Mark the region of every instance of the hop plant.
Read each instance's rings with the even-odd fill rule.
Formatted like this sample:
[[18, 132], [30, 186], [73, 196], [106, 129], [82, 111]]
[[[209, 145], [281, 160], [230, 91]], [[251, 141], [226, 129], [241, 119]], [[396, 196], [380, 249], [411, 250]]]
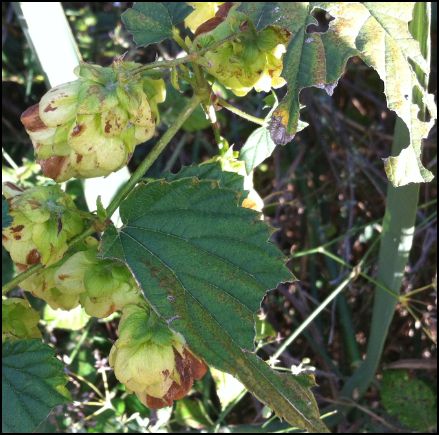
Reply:
[[218, 10], [219, 6], [225, 2], [188, 2], [187, 4], [194, 8], [194, 11], [187, 16], [185, 20], [185, 24], [194, 34], [201, 25], [215, 16]]
[[68, 247], [68, 241], [78, 234], [83, 231], [83, 219], [70, 196], [63, 192], [58, 185], [39, 186], [24, 190], [11, 183], [4, 183], [3, 192], [9, 203], [9, 212], [12, 218], [12, 224], [2, 230], [2, 244], [10, 254], [12, 259], [21, 269], [25, 269], [30, 265], [41, 263], [45, 265], [50, 265], [61, 259]]
[[38, 312], [34, 310], [26, 300], [19, 298], [2, 299], [2, 341], [9, 340], [13, 340], [37, 338], [41, 337], [41, 333], [38, 328], [39, 316]]
[[244, 96], [253, 88], [258, 92], [268, 92], [273, 88], [279, 88], [287, 82], [281, 77], [283, 66], [282, 58], [290, 35], [288, 31], [274, 26], [269, 26], [258, 32], [253, 24], [242, 14], [232, 9], [226, 19], [221, 19], [219, 24], [205, 25], [207, 30], [216, 25], [212, 30], [201, 34], [195, 39], [194, 43], [198, 49], [207, 47], [217, 41], [225, 39], [240, 29], [239, 36], [222, 44], [217, 48], [209, 51], [198, 61], [218, 82], [238, 96]]
[[110, 260], [103, 260], [97, 259], [93, 266], [88, 268], [85, 273], [83, 279], [85, 291], [80, 296], [80, 301], [85, 310], [90, 316], [99, 317], [106, 317], [116, 311], [123, 309], [125, 305], [138, 303], [142, 301], [143, 297], [138, 286], [127, 267], [121, 263]]
[[149, 407], [154, 409], [172, 405], [173, 401], [184, 397], [191, 388], [195, 379], [201, 379], [207, 371], [207, 366], [189, 350], [183, 337], [169, 328], [144, 302], [138, 305], [125, 305], [119, 326], [119, 337], [114, 344], [111, 350], [109, 360], [119, 381], [125, 384], [128, 389], [134, 392], [142, 403]]
[[136, 69], [142, 65], [132, 62], [115, 61], [111, 67], [103, 67], [96, 65], [82, 64], [75, 69], [78, 80], [54, 87], [43, 96], [39, 104], [30, 107], [21, 115], [21, 120], [32, 141], [37, 158], [45, 175], [59, 182], [67, 180], [72, 177], [85, 178], [104, 176], [126, 165], [136, 146], [151, 138], [154, 134], [158, 115], [157, 105], [165, 100], [165, 86], [162, 79], [155, 79], [149, 75], [136, 74]]
[[86, 250], [77, 252], [65, 261], [61, 266], [48, 268], [22, 282], [21, 286], [25, 290], [44, 300], [54, 309], [60, 308], [66, 310], [70, 310], [81, 304], [89, 316], [103, 318], [122, 308], [127, 304], [142, 302], [140, 290], [126, 266], [112, 260], [102, 260], [97, 257], [97, 241], [88, 240], [90, 248]]

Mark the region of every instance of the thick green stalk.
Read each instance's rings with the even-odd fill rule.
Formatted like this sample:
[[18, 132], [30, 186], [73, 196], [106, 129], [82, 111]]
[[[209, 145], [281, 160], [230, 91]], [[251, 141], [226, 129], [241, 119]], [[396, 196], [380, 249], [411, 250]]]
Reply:
[[[389, 183], [388, 187], [386, 208], [384, 217], [379, 256], [377, 281], [399, 294], [401, 285], [413, 240], [420, 184], [413, 184], [396, 188]], [[365, 393], [369, 386], [373, 381], [381, 359], [382, 353], [397, 302], [395, 298], [376, 287], [371, 326], [369, 335], [366, 358], [358, 369], [345, 385], [341, 392], [342, 396], [356, 399]], [[414, 18], [411, 24], [411, 30], [414, 37], [419, 41], [424, 56], [429, 60], [430, 12], [430, 3], [418, 2], [414, 10]], [[409, 133], [404, 123], [399, 118], [396, 123], [391, 155], [398, 155], [403, 148], [409, 143]], [[422, 82], [426, 84], [427, 77]]]

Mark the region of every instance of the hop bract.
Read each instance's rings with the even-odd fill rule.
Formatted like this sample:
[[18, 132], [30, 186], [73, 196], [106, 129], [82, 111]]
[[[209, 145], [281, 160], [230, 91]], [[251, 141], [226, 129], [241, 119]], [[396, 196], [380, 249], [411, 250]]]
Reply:
[[215, 49], [207, 51], [205, 55], [199, 61], [206, 71], [218, 80], [218, 82], [238, 96], [244, 96], [253, 88], [258, 92], [264, 91], [268, 92], [273, 88], [279, 88], [287, 82], [280, 76], [283, 68], [282, 56], [286, 51], [286, 44], [289, 38], [289, 31], [273, 26], [268, 27], [258, 32], [253, 24], [241, 14], [231, 10], [228, 17], [211, 31], [199, 35], [194, 42], [198, 50], [207, 47], [213, 43], [224, 39], [241, 29], [239, 36], [224, 43]]
[[37, 158], [42, 168], [44, 175], [60, 182], [72, 177], [87, 178], [107, 175], [125, 166], [134, 150], [135, 146], [149, 139], [154, 135], [156, 122], [158, 118], [157, 104], [165, 100], [165, 88], [163, 80], [135, 73], [136, 69], [142, 65], [132, 62], [115, 61], [111, 67], [103, 67], [96, 65], [82, 64], [75, 69], [79, 79], [53, 88], [44, 95], [39, 103], [26, 110], [22, 115], [21, 120], [31, 138]]
[[12, 218], [12, 224], [2, 230], [2, 244], [10, 254], [13, 261], [22, 269], [40, 262], [45, 265], [49, 265], [61, 259], [67, 249], [69, 240], [83, 231], [83, 221], [71, 197], [62, 191], [58, 185], [44, 186], [39, 186], [24, 190], [10, 183], [5, 183], [3, 192], [9, 203], [9, 212]]
[[21, 287], [25, 290], [44, 300], [54, 309], [58, 308], [69, 310], [81, 304], [89, 316], [103, 318], [122, 308], [127, 304], [142, 302], [140, 290], [126, 266], [112, 260], [103, 260], [97, 257], [97, 245], [86, 250], [75, 253], [60, 266], [46, 269], [22, 282]]
[[173, 331], [152, 311], [144, 304], [140, 305], [128, 305], [124, 308], [123, 313], [119, 326], [119, 337], [112, 347], [110, 354], [110, 365], [114, 368], [115, 374], [119, 381], [125, 384], [128, 389], [134, 392], [142, 403], [151, 408], [159, 408], [172, 405], [173, 401], [183, 398], [190, 390], [195, 379], [201, 379], [207, 371], [206, 365], [191, 353], [181, 335]]
[[7, 339], [10, 340], [37, 338], [41, 337], [41, 333], [38, 328], [39, 316], [38, 312], [34, 310], [26, 300], [19, 298], [2, 299], [2, 341]]

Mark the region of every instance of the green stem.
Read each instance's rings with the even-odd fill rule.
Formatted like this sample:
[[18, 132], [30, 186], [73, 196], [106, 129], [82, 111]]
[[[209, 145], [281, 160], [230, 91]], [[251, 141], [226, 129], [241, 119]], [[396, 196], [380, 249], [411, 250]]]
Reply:
[[[124, 186], [113, 199], [106, 210], [106, 215], [111, 216], [123, 200], [152, 165], [191, 114], [200, 103], [200, 99], [195, 95], [185, 106], [175, 121], [160, 139], [132, 175]], [[38, 264], [21, 273], [2, 286], [2, 295], [16, 287], [21, 282], [39, 271], [43, 268], [43, 264]], [[69, 246], [69, 251], [75, 245], [97, 231], [94, 225], [83, 232], [70, 241]], [[54, 265], [55, 266], [66, 258], [64, 258]]]
[[[420, 185], [416, 183], [396, 188], [389, 183], [388, 187], [386, 208], [384, 218], [379, 256], [377, 281], [381, 283], [399, 295], [402, 280], [412, 246], [419, 194]], [[395, 298], [377, 288], [375, 294], [371, 326], [368, 342], [366, 358], [359, 368], [347, 382], [341, 392], [341, 396], [352, 398], [355, 394], [355, 398], [361, 397], [373, 381], [381, 359], [384, 346], [397, 302]], [[415, 5], [413, 21], [410, 26], [414, 38], [421, 41], [420, 47], [427, 61], [430, 57], [429, 39], [430, 31], [430, 4], [426, 2], [420, 2]], [[392, 155], [398, 155], [410, 140], [409, 133], [403, 122], [398, 118], [395, 127], [394, 141], [392, 147]], [[417, 103], [422, 105], [422, 101], [417, 101]]]
[[13, 289], [21, 282], [36, 273], [44, 267], [41, 263], [31, 267], [25, 271], [19, 274], [11, 280], [2, 286], [2, 294], [4, 294]]
[[276, 361], [279, 357], [287, 348], [312, 322], [329, 304], [332, 301], [339, 295], [356, 276], [355, 270], [350, 273], [350, 274], [338, 287], [331, 292], [325, 300], [321, 302], [317, 309], [311, 314], [307, 318], [294, 332], [279, 348], [272, 357], [273, 361]]
[[171, 126], [167, 130], [139, 166], [128, 181], [113, 199], [106, 210], [107, 216], [111, 216], [119, 206], [121, 202], [145, 174], [175, 135], [184, 123], [189, 117], [198, 105], [199, 105], [200, 101], [198, 97], [194, 96], [185, 106]]
[[241, 32], [237, 32], [221, 40], [217, 41], [202, 49], [198, 51], [191, 52], [186, 56], [177, 59], [162, 61], [157, 61], [140, 67], [134, 70], [134, 73], [140, 73], [151, 69], [160, 68], [171, 68], [183, 64], [196, 61], [206, 53], [219, 47], [226, 42], [230, 41], [239, 36]]
[[216, 103], [233, 113], [239, 116], [244, 119], [262, 126], [264, 126], [266, 123], [264, 119], [256, 117], [245, 112], [232, 105], [225, 100], [221, 98], [216, 99]]

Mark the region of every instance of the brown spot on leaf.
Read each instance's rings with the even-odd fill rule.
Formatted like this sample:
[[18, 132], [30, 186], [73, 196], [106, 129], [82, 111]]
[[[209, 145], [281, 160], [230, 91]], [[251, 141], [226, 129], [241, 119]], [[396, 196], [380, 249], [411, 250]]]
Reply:
[[39, 131], [47, 128], [41, 119], [39, 115], [39, 104], [35, 104], [27, 109], [23, 112], [20, 119], [27, 131], [34, 132]]
[[57, 109], [57, 107], [53, 107], [51, 104], [54, 102], [52, 101], [53, 102], [48, 104], [50, 105], [46, 106], [46, 108], [44, 110], [45, 113], [52, 111], [56, 111]]
[[17, 234], [14, 234], [13, 237], [15, 240], [21, 240], [21, 235]]
[[105, 124], [105, 128], [104, 129], [105, 133], [109, 134], [111, 132], [112, 126], [109, 120], [107, 120]]
[[41, 258], [40, 254], [37, 249], [32, 249], [28, 254], [26, 258], [26, 261], [28, 265], [33, 265], [39, 263]]
[[84, 124], [76, 124], [72, 131], [71, 136], [75, 137], [79, 135], [84, 132], [85, 126]]
[[27, 202], [31, 207], [32, 209], [36, 209], [40, 207], [41, 207], [41, 203], [39, 201], [32, 199], [28, 200]]
[[80, 163], [82, 161], [83, 157], [83, 155], [81, 154], [77, 154], [76, 157], [76, 163]]
[[58, 275], [58, 278], [62, 281], [68, 278], [70, 275], [66, 274], [60, 274], [62, 275]]
[[21, 231], [24, 227], [24, 225], [16, 225], [18, 226], [11, 227], [11, 231], [14, 233]]

